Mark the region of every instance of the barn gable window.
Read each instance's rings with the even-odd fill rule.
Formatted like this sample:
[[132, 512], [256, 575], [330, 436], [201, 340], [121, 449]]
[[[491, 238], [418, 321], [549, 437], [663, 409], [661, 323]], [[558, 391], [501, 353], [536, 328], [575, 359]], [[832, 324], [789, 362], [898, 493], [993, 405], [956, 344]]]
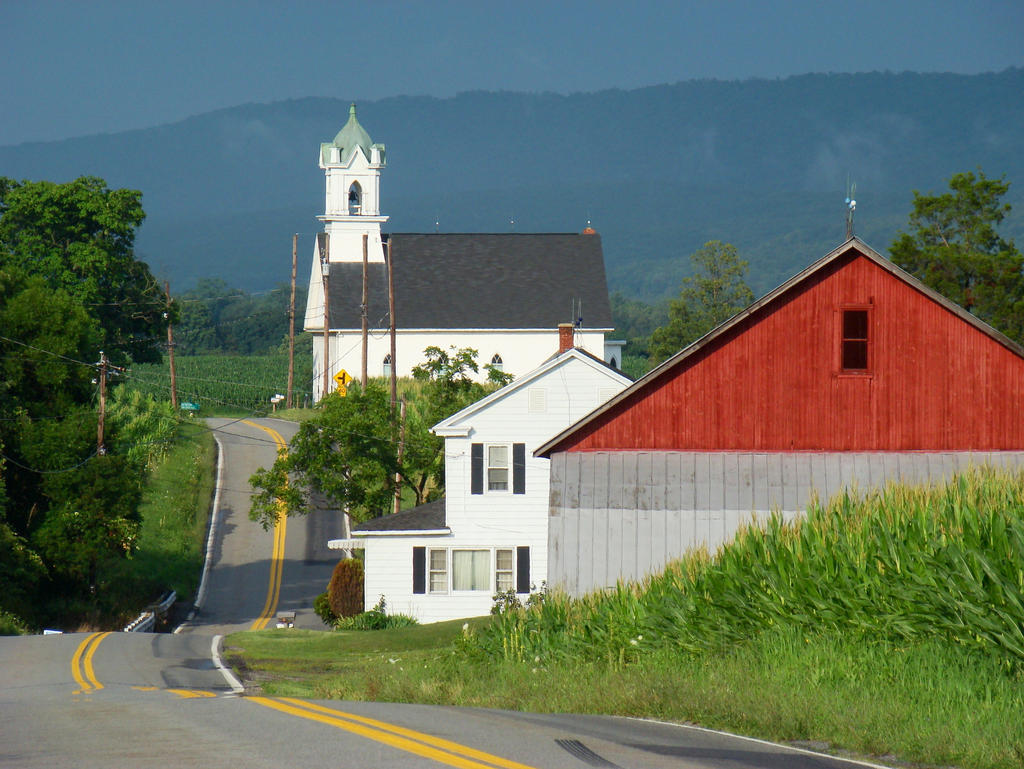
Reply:
[[841, 368], [843, 372], [867, 372], [869, 368], [869, 309], [842, 309]]

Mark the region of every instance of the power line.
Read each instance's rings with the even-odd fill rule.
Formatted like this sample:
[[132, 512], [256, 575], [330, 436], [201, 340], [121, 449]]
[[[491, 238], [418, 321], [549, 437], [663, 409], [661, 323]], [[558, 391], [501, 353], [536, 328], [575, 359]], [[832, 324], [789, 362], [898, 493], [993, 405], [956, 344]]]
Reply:
[[59, 358], [69, 362], [93, 368], [97, 368], [98, 364], [78, 360], [65, 355], [41, 348], [22, 341], [13, 339], [0, 334], [0, 339], [18, 345]]
[[24, 470], [43, 475], [53, 475], [65, 473], [73, 471], [83, 466], [97, 456], [95, 449], [87, 458], [76, 464], [69, 467], [55, 470], [46, 470], [27, 466], [7, 455], [0, 451], [0, 458]]

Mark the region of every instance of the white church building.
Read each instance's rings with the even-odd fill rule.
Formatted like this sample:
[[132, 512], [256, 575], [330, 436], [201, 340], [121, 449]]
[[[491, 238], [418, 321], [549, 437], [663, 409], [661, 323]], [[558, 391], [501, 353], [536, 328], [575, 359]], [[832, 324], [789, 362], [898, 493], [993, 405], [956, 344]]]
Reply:
[[[304, 328], [313, 335], [313, 383], [314, 401], [324, 393], [324, 316], [329, 313], [329, 378], [343, 369], [357, 379], [362, 369], [363, 268], [365, 239], [367, 270], [368, 376], [388, 376], [393, 365], [398, 376], [410, 376], [413, 368], [425, 360], [424, 350], [429, 346], [476, 349], [481, 372], [487, 363], [516, 376], [538, 367], [549, 356], [559, 323], [575, 323], [575, 345], [615, 367], [621, 366], [623, 342], [607, 340], [612, 324], [600, 236], [588, 226], [582, 233], [428, 234], [384, 234], [381, 227], [389, 218], [380, 212], [380, 177], [386, 163], [385, 145], [374, 143], [357, 119], [354, 103], [347, 122], [332, 142], [320, 145], [319, 164], [326, 177], [325, 213], [319, 218], [325, 226], [314, 247]], [[392, 265], [396, 332], [395, 361], [391, 357], [388, 271]]]

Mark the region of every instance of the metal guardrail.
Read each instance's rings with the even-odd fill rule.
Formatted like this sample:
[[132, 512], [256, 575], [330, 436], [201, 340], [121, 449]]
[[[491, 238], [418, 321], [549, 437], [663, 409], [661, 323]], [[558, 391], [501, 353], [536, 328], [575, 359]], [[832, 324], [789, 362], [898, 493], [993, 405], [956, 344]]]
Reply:
[[123, 628], [123, 632], [148, 632], [152, 630], [155, 625], [155, 614], [152, 612], [143, 612], [140, 616]]
[[136, 618], [136, 619], [123, 628], [123, 632], [151, 632], [155, 625], [156, 617], [165, 615], [178, 598], [176, 592], [172, 590], [165, 594], [160, 601], [150, 607]]

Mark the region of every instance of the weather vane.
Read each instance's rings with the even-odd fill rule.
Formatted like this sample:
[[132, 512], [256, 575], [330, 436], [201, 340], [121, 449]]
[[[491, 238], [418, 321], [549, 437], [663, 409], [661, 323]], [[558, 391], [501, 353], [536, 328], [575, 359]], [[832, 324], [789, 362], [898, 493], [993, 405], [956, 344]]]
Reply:
[[846, 240], [854, 238], [854, 213], [856, 209], [856, 201], [855, 197], [856, 189], [856, 183], [851, 184], [848, 177], [847, 184], [847, 191], [845, 201], [847, 207], [846, 222]]

